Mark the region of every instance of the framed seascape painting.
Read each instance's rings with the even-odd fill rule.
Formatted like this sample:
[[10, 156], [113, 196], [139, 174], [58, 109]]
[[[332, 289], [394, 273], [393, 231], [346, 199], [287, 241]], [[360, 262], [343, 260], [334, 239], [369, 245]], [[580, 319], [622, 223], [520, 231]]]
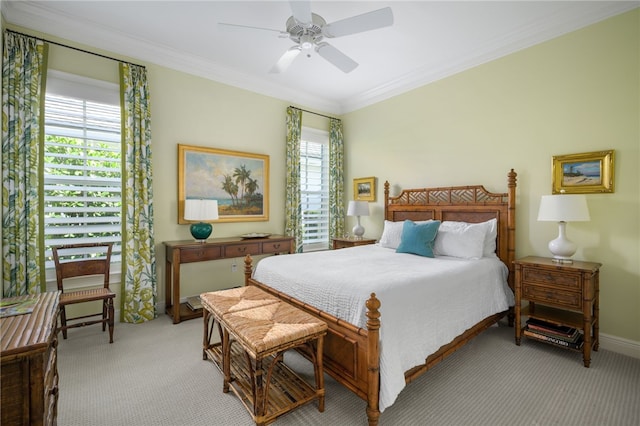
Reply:
[[375, 201], [375, 177], [368, 177], [366, 178], [358, 178], [354, 179], [354, 200], [361, 201]]
[[216, 200], [218, 204], [219, 218], [215, 222], [265, 221], [269, 220], [269, 156], [265, 155], [178, 144], [178, 224], [191, 223], [184, 219], [184, 212], [185, 200], [192, 199]]
[[609, 193], [614, 192], [614, 151], [612, 150], [557, 156], [553, 156], [553, 186], [552, 191], [554, 194], [563, 193]]

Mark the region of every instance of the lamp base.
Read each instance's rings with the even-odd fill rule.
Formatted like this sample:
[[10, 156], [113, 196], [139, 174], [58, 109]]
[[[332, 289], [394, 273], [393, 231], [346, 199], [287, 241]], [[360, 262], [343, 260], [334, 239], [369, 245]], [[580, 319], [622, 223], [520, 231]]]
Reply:
[[557, 238], [549, 242], [548, 247], [553, 256], [553, 261], [557, 263], [571, 263], [573, 262], [571, 258], [575, 253], [577, 249], [576, 244], [569, 240], [566, 236], [566, 222], [562, 221], [559, 224], [559, 234]]
[[574, 261], [570, 258], [559, 258], [555, 257], [551, 259], [553, 263], [566, 264], [572, 264], [573, 262]]
[[201, 242], [205, 242], [212, 232], [213, 226], [208, 223], [200, 222], [192, 224], [190, 228], [191, 234], [196, 241]]
[[352, 228], [353, 235], [354, 233], [355, 238], [359, 240], [363, 238], [364, 231], [364, 227], [362, 227], [359, 223]]

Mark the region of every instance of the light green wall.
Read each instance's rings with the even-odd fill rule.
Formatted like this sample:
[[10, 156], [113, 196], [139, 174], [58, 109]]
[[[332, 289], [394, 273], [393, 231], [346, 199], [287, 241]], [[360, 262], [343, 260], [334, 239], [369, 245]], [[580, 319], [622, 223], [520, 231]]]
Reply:
[[639, 342], [640, 338], [640, 211], [639, 166], [640, 122], [639, 11], [625, 14], [486, 64], [344, 116], [346, 142], [348, 146], [347, 173], [348, 177], [377, 176], [379, 181], [377, 202], [372, 216], [361, 220], [368, 236], [377, 237], [381, 234], [383, 207], [383, 182], [389, 179], [393, 189], [462, 184], [484, 184], [489, 191], [506, 192], [507, 172], [513, 167], [518, 173], [516, 256], [548, 255], [547, 242], [557, 236], [557, 224], [535, 220], [541, 195], [552, 193], [551, 156], [611, 149], [615, 149], [615, 194], [587, 194], [592, 221], [568, 224], [568, 235], [580, 247], [574, 258], [601, 262], [601, 332]]
[[[540, 196], [551, 192], [551, 156], [607, 149], [616, 149], [616, 193], [588, 196], [592, 222], [568, 224], [568, 235], [581, 247], [575, 257], [602, 262], [601, 289], [602, 332], [640, 342], [640, 313], [639, 230], [640, 226], [639, 151], [639, 16], [637, 10], [343, 116], [346, 146], [346, 193], [352, 197], [352, 177], [378, 176], [378, 201], [372, 204], [372, 217], [362, 219], [367, 236], [379, 237], [382, 224], [382, 183], [388, 178], [394, 190], [411, 187], [483, 183], [490, 191], [505, 191], [507, 171], [512, 167], [518, 172], [517, 255], [547, 254], [546, 243], [558, 234], [555, 224], [535, 221]], [[280, 233], [284, 230], [284, 178], [285, 102], [155, 65], [140, 63], [147, 66], [152, 100], [155, 235], [157, 243], [158, 301], [164, 302], [164, 253], [161, 241], [191, 238], [187, 225], [177, 225], [177, 143], [266, 154], [270, 156], [270, 221], [214, 224], [214, 237], [230, 236], [252, 231]], [[242, 283], [242, 262], [237, 259], [239, 272], [231, 273], [231, 259], [184, 266], [182, 273], [182, 297]], [[116, 63], [52, 45], [49, 59], [50, 67], [117, 82]], [[304, 124], [326, 129], [326, 120], [305, 113]]]

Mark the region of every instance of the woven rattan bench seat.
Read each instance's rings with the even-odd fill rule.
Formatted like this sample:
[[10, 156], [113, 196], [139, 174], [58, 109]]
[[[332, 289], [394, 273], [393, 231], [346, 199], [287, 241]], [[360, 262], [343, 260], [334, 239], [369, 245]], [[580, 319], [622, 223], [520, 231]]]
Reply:
[[245, 286], [241, 287], [204, 293], [199, 296], [204, 307], [219, 318], [225, 314], [248, 309], [279, 302], [275, 297], [253, 286]]
[[304, 312], [284, 302], [278, 302], [250, 309], [228, 313], [223, 316], [223, 321], [227, 329], [238, 341], [253, 358], [264, 357], [269, 354], [291, 348], [325, 334], [327, 329], [327, 324]]

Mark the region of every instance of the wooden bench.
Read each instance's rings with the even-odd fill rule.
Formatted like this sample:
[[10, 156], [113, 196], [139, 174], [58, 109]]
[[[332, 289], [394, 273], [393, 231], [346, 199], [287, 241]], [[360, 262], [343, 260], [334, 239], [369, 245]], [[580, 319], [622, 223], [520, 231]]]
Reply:
[[[203, 307], [204, 330], [203, 343], [203, 359], [211, 359], [224, 375], [223, 392], [227, 393], [231, 389], [240, 399], [257, 425], [269, 424], [282, 415], [317, 398], [319, 411], [324, 412], [324, 383], [322, 357], [324, 336], [327, 330], [327, 324], [255, 287], [241, 287], [234, 289], [205, 293], [200, 296]], [[314, 366], [315, 386], [312, 386], [284, 364], [282, 355], [292, 348], [304, 353]], [[221, 342], [215, 339], [216, 330]]]

